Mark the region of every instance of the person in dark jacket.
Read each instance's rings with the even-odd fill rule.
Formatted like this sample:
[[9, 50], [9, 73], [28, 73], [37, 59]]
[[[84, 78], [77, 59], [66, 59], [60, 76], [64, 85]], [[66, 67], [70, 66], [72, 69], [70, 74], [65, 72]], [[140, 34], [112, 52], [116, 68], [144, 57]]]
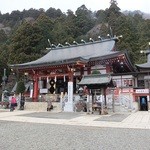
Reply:
[[24, 110], [25, 100], [25, 99], [24, 95], [21, 96], [20, 105], [20, 110]]

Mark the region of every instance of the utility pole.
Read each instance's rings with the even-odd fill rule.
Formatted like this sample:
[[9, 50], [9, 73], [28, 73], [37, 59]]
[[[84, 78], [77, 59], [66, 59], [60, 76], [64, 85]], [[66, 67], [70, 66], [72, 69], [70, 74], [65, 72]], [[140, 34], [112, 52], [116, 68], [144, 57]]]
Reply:
[[7, 78], [6, 73], [6, 69], [4, 67], [4, 73], [2, 78], [3, 82], [3, 90], [5, 90], [6, 82]]

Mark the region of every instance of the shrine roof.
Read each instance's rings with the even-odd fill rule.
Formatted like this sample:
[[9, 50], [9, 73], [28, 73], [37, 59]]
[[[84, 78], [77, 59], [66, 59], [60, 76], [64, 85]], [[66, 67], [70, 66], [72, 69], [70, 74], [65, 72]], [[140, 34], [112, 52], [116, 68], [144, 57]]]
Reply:
[[98, 84], [106, 84], [110, 82], [111, 80], [111, 79], [110, 75], [104, 74], [95, 74], [91, 75], [86, 75], [82, 77], [82, 80], [77, 84], [82, 85]]
[[111, 39], [109, 39], [96, 41], [74, 45], [68, 46], [58, 47], [54, 49], [51, 49], [47, 54], [40, 58], [34, 61], [29, 62], [20, 64], [14, 64], [10, 65], [10, 67], [15, 68], [31, 68], [41, 66], [49, 65], [54, 65], [70, 63], [74, 61], [74, 62], [78, 60], [89, 61], [89, 59], [99, 57], [109, 56], [109, 55], [117, 53], [118, 52], [114, 51], [115, 43], [115, 38]]
[[148, 54], [147, 57], [147, 62], [142, 64], [136, 64], [135, 66], [139, 69], [150, 69], [150, 54]]
[[86, 86], [90, 88], [90, 87], [94, 88], [95, 87], [104, 86], [102, 85], [106, 85], [110, 86], [109, 85], [113, 87], [114, 86], [116, 85], [112, 82], [112, 78], [110, 74], [93, 74], [89, 75], [86, 75], [82, 77], [82, 80], [77, 84], [81, 86]]

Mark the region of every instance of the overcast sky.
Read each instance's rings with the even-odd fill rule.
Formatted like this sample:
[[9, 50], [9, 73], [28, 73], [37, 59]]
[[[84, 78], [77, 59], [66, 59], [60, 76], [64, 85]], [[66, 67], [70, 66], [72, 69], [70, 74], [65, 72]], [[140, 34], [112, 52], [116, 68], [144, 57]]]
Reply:
[[[0, 0], [0, 10], [2, 14], [7, 13], [7, 12], [10, 13], [14, 10], [24, 11], [22, 10], [25, 9], [27, 10], [31, 8], [40, 9], [38, 8], [43, 8], [46, 10], [51, 7], [55, 8], [56, 9], [60, 8], [62, 12], [67, 12], [68, 8], [69, 9], [73, 11], [76, 11], [78, 7], [79, 7], [84, 4], [87, 8], [92, 10], [93, 11], [99, 10], [102, 9], [104, 10], [110, 6], [110, 0]], [[119, 8], [122, 10], [120, 11], [127, 10], [140, 10], [147, 13], [150, 13], [150, 0], [117, 0]]]

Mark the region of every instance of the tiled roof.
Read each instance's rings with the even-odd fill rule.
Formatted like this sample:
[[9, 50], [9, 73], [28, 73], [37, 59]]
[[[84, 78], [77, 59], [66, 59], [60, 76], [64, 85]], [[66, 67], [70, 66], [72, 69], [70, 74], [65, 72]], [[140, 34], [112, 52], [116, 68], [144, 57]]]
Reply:
[[92, 74], [94, 75], [89, 75], [83, 76], [82, 80], [77, 84], [81, 85], [96, 85], [105, 84], [109, 84], [111, 81], [111, 76], [108, 74]]
[[115, 44], [115, 39], [108, 39], [101, 41], [97, 41], [81, 44], [68, 46], [60, 47], [53, 49], [44, 56], [34, 61], [29, 62], [21, 64], [13, 64], [9, 66], [14, 67], [31, 67], [38, 66], [63, 64], [73, 61], [82, 60], [88, 61], [90, 59], [96, 57], [101, 57], [106, 55], [110, 55], [115, 53], [117, 52], [113, 51]]
[[148, 54], [147, 58], [147, 62], [142, 64], [136, 64], [135, 66], [140, 69], [150, 69], [150, 54]]

